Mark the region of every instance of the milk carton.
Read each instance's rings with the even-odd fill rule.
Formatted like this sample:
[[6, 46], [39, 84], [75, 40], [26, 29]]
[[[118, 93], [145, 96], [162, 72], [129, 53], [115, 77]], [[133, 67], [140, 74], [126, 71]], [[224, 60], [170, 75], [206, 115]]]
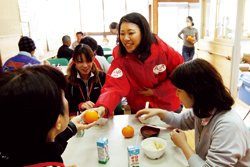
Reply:
[[106, 138], [99, 138], [97, 141], [97, 147], [98, 155], [98, 159], [99, 163], [104, 164], [106, 164], [107, 163], [109, 159], [108, 144], [108, 139]]
[[139, 156], [140, 150], [138, 146], [129, 146], [127, 147], [128, 153], [128, 167], [139, 167]]

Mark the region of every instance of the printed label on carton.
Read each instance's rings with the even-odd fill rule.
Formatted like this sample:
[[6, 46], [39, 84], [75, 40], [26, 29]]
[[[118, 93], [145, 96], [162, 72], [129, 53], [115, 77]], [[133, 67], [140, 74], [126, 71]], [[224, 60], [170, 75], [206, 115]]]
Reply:
[[109, 159], [108, 144], [108, 139], [106, 138], [101, 138], [97, 140], [97, 144], [98, 158], [99, 163], [104, 164], [106, 164], [107, 163]]
[[139, 158], [140, 150], [138, 146], [128, 146], [128, 167], [139, 167]]

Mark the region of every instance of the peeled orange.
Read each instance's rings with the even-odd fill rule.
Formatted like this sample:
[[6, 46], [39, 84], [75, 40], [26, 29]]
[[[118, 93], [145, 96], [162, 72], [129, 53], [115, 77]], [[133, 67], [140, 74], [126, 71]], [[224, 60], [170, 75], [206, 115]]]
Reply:
[[88, 124], [98, 120], [98, 113], [95, 111], [86, 111], [84, 114], [84, 122]]
[[130, 138], [134, 136], [134, 128], [132, 126], [128, 125], [122, 129], [122, 133], [125, 138]]

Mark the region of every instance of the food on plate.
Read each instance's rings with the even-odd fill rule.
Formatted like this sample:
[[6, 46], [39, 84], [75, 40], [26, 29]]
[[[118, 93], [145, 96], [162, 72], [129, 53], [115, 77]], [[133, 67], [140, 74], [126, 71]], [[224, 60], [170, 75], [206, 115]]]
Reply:
[[159, 150], [163, 148], [163, 144], [156, 141], [151, 141], [147, 143], [145, 143], [145, 148], [149, 150], [155, 151]]
[[151, 159], [157, 159], [161, 157], [165, 153], [166, 147], [166, 141], [164, 139], [157, 137], [149, 137], [151, 138], [144, 139], [141, 144], [142, 149], [146, 156], [150, 158]]

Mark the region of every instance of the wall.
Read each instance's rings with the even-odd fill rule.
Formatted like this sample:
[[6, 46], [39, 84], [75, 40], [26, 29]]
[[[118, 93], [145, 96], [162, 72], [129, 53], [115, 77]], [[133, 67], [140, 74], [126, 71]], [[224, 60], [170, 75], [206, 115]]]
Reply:
[[206, 60], [216, 67], [214, 68], [216, 68], [219, 72], [222, 76], [223, 81], [227, 88], [230, 88], [231, 76], [231, 68], [232, 62], [231, 62], [233, 47], [232, 45], [228, 44], [214, 42], [203, 40], [201, 39], [198, 44], [197, 46], [197, 50], [196, 54], [198, 58], [202, 58]]
[[21, 35], [20, 18], [19, 14], [18, 1], [16, 0], [1, 0], [0, 3], [0, 50], [2, 57], [3, 62], [4, 62], [10, 57], [14, 55], [18, 52], [18, 48], [17, 44], [19, 39]]

